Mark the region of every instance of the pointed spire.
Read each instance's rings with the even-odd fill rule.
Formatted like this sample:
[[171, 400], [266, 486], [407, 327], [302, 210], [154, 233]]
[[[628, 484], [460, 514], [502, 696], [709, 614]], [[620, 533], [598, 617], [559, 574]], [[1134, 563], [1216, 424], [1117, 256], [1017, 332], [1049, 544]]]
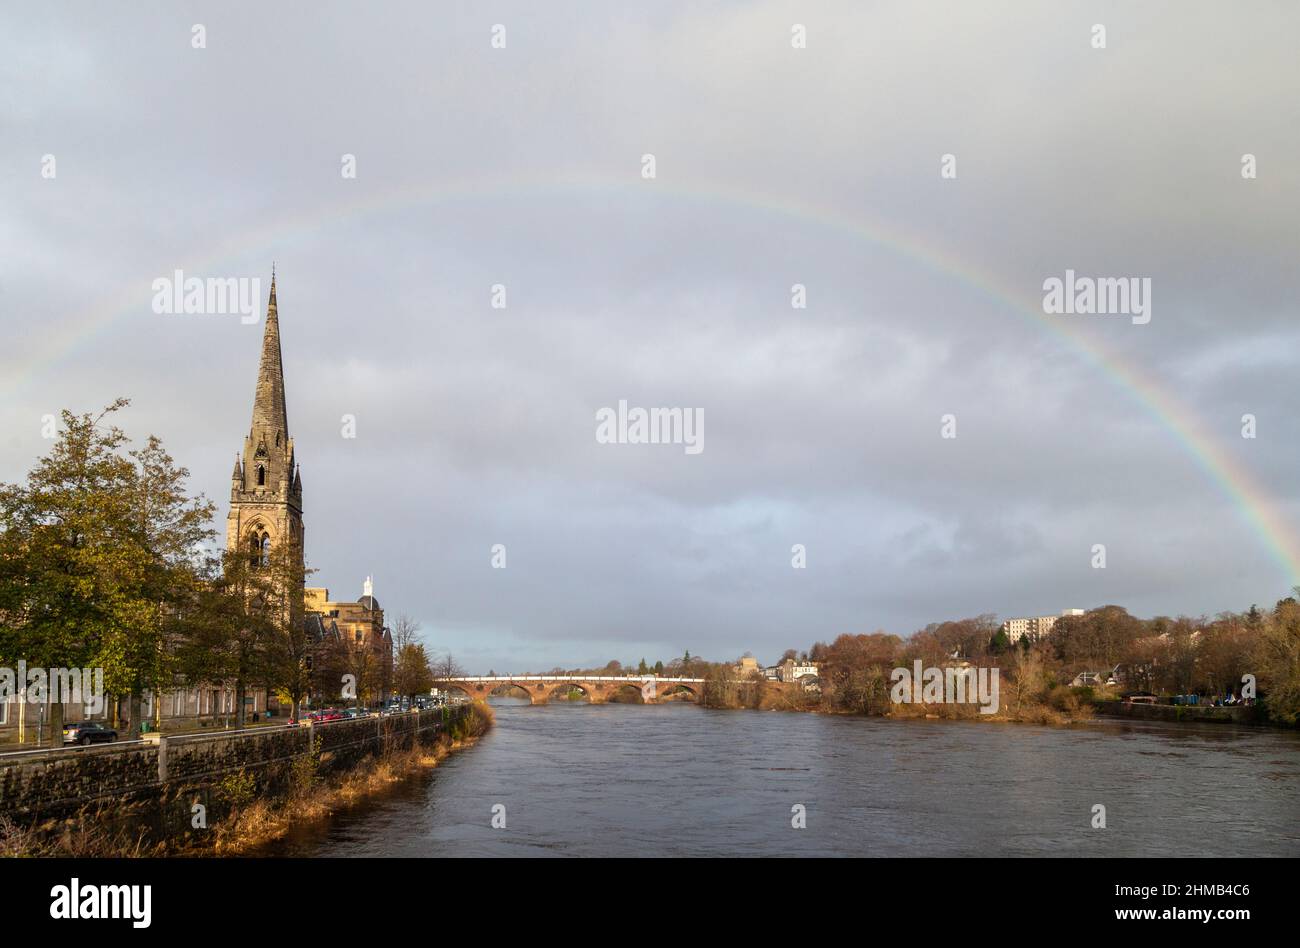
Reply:
[[241, 459], [239, 453], [236, 453], [232, 480], [242, 480], [242, 474]]
[[253, 432], [260, 430], [269, 443], [275, 443], [277, 433], [284, 439], [288, 439], [287, 418], [276, 296], [275, 276], [273, 271], [259, 372], [252, 417]]

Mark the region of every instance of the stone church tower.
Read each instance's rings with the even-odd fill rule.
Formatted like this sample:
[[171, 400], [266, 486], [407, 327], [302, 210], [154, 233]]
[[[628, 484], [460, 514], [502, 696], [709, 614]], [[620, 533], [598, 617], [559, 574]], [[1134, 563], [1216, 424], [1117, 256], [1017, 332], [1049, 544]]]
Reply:
[[288, 429], [277, 307], [275, 277], [273, 272], [250, 430], [241, 457], [237, 457], [232, 477], [231, 498], [227, 529], [227, 550], [243, 550], [252, 562], [267, 564], [271, 549], [287, 541], [294, 544], [301, 559], [303, 539], [301, 479]]

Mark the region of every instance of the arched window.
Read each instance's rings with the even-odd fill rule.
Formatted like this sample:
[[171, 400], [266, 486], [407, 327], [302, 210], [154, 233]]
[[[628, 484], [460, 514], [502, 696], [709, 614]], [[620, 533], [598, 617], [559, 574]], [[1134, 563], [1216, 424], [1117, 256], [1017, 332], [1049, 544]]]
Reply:
[[254, 568], [265, 567], [269, 565], [270, 551], [270, 541], [269, 536], [265, 531], [255, 528], [248, 539], [249, 565]]
[[257, 482], [258, 486], [265, 486], [265, 468], [263, 465], [259, 465], [257, 469]]

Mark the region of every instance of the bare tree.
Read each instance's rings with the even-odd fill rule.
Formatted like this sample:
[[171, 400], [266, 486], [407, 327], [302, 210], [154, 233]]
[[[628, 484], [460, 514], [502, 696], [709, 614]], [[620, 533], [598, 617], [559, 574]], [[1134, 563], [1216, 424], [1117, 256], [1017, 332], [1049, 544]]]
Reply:
[[435, 679], [444, 679], [459, 678], [464, 676], [464, 670], [455, 660], [449, 650], [445, 655], [434, 659], [430, 664]]
[[1040, 695], [1045, 684], [1044, 679], [1045, 670], [1041, 647], [1033, 647], [1029, 649], [1018, 649], [1014, 661], [1015, 674], [1014, 679], [1016, 699], [1016, 715], [1019, 715], [1022, 701], [1028, 699], [1032, 702]]
[[398, 617], [395, 624], [392, 628], [392, 637], [394, 654], [400, 653], [405, 646], [417, 644], [419, 637], [420, 624], [414, 619], [408, 615], [403, 614]]

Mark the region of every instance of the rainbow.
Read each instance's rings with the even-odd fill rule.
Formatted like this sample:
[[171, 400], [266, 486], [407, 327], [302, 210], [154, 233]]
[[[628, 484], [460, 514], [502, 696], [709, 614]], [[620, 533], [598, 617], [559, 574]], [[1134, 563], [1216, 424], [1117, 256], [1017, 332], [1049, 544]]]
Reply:
[[[210, 274], [230, 261], [252, 255], [280, 256], [295, 239], [309, 239], [332, 226], [369, 216], [424, 205], [471, 201], [494, 201], [569, 193], [621, 197], [646, 195], [718, 205], [795, 220], [848, 235], [908, 259], [944, 279], [957, 281], [982, 293], [1010, 313], [1055, 336], [1128, 396], [1162, 427], [1231, 504], [1277, 566], [1287, 588], [1300, 582], [1300, 542], [1283, 528], [1289, 519], [1244, 466], [1218, 444], [1195, 415], [1151, 378], [1101, 341], [1077, 330], [1078, 322], [1044, 314], [1039, 296], [1027, 297], [1024, 288], [1002, 285], [996, 277], [937, 247], [931, 239], [909, 233], [892, 223], [887, 227], [825, 207], [777, 196], [743, 192], [722, 183], [705, 187], [669, 186], [662, 181], [644, 182], [636, 175], [616, 179], [585, 175], [546, 179], [468, 179], [397, 187], [287, 217], [277, 216], [273, 224], [231, 236], [197, 259], [176, 261], [188, 274]], [[62, 331], [46, 337], [42, 354], [12, 375], [6, 388], [10, 392], [56, 365], [71, 352], [87, 345], [117, 319], [139, 314], [154, 273], [122, 285], [116, 293]]]

